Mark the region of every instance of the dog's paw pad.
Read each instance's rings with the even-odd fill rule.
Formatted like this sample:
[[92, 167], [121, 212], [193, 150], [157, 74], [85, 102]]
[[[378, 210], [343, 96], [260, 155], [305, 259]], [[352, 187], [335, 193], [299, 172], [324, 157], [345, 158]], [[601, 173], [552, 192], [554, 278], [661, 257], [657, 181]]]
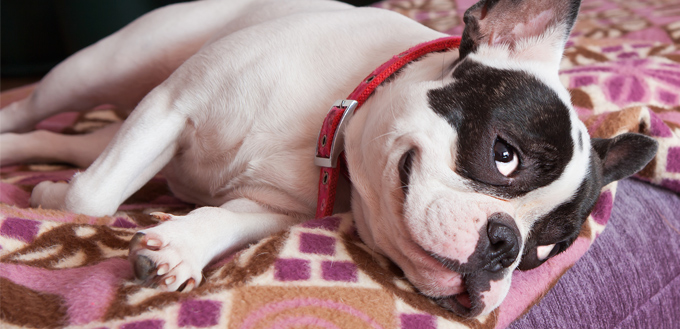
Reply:
[[132, 261], [135, 277], [143, 282], [147, 282], [151, 277], [155, 276], [156, 269], [156, 265], [151, 259], [143, 255], [139, 255]]

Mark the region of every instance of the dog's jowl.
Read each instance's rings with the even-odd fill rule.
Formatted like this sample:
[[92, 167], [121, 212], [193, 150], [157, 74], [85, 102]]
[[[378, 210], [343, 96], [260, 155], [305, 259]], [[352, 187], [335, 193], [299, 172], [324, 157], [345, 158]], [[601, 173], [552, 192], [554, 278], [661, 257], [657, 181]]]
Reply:
[[[129, 249], [137, 280], [164, 290], [191, 290], [202, 282], [201, 270], [213, 259], [314, 216], [320, 170], [313, 162], [319, 129], [330, 105], [346, 96], [373, 70], [403, 50], [446, 36], [393, 12], [374, 8], [357, 8], [337, 2], [308, 0], [195, 1], [165, 7], [148, 14], [109, 37], [67, 59], [48, 74], [30, 97], [0, 110], [0, 158], [3, 164], [42, 161], [69, 162], [87, 169], [67, 183], [44, 182], [34, 187], [31, 204], [97, 216], [113, 214], [121, 203], [161, 170], [175, 196], [202, 206], [186, 215], [154, 214], [165, 222], [136, 234]], [[370, 248], [393, 259], [417, 289], [448, 310], [467, 317], [490, 313], [506, 297], [514, 269], [533, 269], [571, 245], [605, 185], [643, 169], [656, 152], [656, 142], [639, 134], [623, 134], [611, 139], [591, 139], [570, 103], [570, 95], [558, 79], [559, 62], [581, 1], [573, 0], [492, 0], [477, 3], [465, 13], [466, 26], [459, 49], [434, 52], [408, 64], [380, 85], [348, 122], [343, 141], [350, 181], [339, 185], [335, 212], [352, 211], [360, 237]], [[89, 135], [67, 137], [42, 131], [30, 132], [38, 121], [63, 111], [86, 110], [102, 104], [112, 104], [122, 109], [134, 109], [122, 125], [113, 125]]]

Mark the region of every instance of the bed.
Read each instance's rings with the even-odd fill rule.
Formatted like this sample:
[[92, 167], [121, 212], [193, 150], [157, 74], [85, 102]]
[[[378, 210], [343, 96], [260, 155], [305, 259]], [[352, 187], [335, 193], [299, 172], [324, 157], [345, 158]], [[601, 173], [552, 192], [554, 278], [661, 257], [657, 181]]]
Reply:
[[[675, 0], [585, 0], [561, 65], [561, 79], [569, 90], [578, 113], [593, 137], [610, 137], [628, 131], [646, 134], [658, 140], [660, 148], [656, 158], [635, 177], [606, 186], [573, 247], [536, 269], [514, 274], [511, 292], [498, 310], [477, 319], [459, 319], [416, 292], [392, 263], [365, 247], [355, 234], [349, 213], [305, 222], [217, 262], [204, 270], [205, 282], [191, 293], [163, 292], [139, 286], [132, 279], [132, 271], [126, 259], [128, 242], [136, 230], [158, 223], [148, 213], [158, 211], [182, 214], [195, 208], [170, 195], [162, 175], [158, 175], [123, 204], [115, 215], [97, 218], [67, 212], [29, 207], [30, 190], [43, 180], [68, 181], [79, 169], [59, 164], [5, 166], [0, 169], [0, 323], [6, 328], [115, 328], [128, 329], [193, 327], [248, 328], [611, 328], [672, 328], [680, 325], [680, 127], [680, 3]], [[399, 12], [435, 29], [457, 35], [462, 34], [462, 14], [475, 0], [387, 0], [373, 5]], [[85, 134], [121, 119], [113, 108], [104, 106], [85, 113], [65, 113], [39, 123], [38, 128], [72, 134]], [[2, 93], [2, 107], [27, 95], [32, 85]]]

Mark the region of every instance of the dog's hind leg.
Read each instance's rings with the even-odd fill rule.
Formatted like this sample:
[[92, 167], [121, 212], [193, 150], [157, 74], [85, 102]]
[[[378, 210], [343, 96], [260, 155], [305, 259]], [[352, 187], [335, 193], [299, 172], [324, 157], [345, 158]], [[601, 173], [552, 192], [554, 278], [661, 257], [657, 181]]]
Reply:
[[202, 269], [219, 256], [234, 252], [243, 247], [297, 223], [298, 219], [288, 216], [274, 213], [248, 199], [238, 199], [227, 202], [220, 207], [203, 207], [195, 210], [184, 216], [175, 216], [167, 214], [151, 214], [165, 221], [158, 226], [140, 231], [131, 240], [129, 259], [133, 266], [137, 279], [147, 286], [155, 285], [164, 290], [175, 291], [185, 286], [183, 291], [189, 291], [202, 282]]
[[119, 129], [122, 123], [114, 123], [90, 133], [81, 135], [65, 135], [43, 130], [38, 130], [24, 134], [5, 133], [0, 135], [0, 165], [31, 163], [68, 163], [83, 168], [89, 167], [102, 152]]
[[139, 105], [121, 126], [119, 131], [97, 159], [87, 170], [74, 176], [69, 184], [64, 183], [42, 182], [34, 188], [31, 198], [31, 205], [63, 210], [95, 216], [112, 215], [121, 203], [142, 186], [166, 165], [175, 154], [177, 147], [177, 138], [184, 129], [187, 119], [186, 115], [173, 104], [172, 92], [162, 88], [157, 88], [141, 101]]

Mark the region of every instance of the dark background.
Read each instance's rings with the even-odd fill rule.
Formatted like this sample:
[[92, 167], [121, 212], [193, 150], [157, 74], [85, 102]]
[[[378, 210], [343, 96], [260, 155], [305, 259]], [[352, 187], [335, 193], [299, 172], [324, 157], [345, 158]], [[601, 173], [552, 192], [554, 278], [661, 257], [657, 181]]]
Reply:
[[[0, 5], [0, 73], [2, 80], [0, 86], [3, 90], [38, 80], [54, 66], [68, 56], [114, 32], [138, 17], [155, 8], [181, 1], [175, 0], [1, 0]], [[359, 6], [368, 5], [378, 0], [349, 0], [343, 1]]]

